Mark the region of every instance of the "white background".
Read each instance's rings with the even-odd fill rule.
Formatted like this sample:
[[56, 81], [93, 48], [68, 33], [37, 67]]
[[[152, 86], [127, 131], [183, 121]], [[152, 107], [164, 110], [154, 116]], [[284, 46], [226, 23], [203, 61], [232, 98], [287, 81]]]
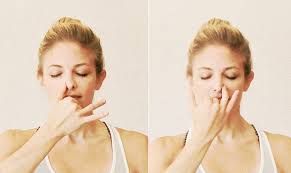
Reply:
[[148, 65], [147, 62], [148, 43], [147, 38], [147, 1], [125, 0], [112, 1], [114, 0], [83, 1], [79, 0], [61, 1], [56, 0], [44, 1], [35, 0], [19, 1], [3, 1], [0, 6], [0, 72], [1, 76], [0, 95], [0, 131], [13, 128], [23, 129], [35, 127], [42, 123], [46, 120], [48, 106], [46, 94], [41, 88], [36, 78], [37, 58], [37, 53], [39, 45], [44, 35], [51, 25], [59, 18], [63, 16], [69, 16], [78, 18], [83, 22], [91, 27], [100, 38], [104, 53], [105, 59], [105, 65], [107, 72], [107, 77], [100, 93], [96, 93], [97, 98], [102, 96], [107, 99], [107, 109], [110, 114], [107, 120], [115, 126], [147, 133], [147, 117], [148, 113], [147, 104], [147, 69]]
[[250, 89], [246, 94], [243, 101], [242, 113], [247, 120], [262, 129], [291, 136], [291, 67], [291, 45], [290, 1], [269, 1], [259, 0], [255, 1], [247, 0], [196, 1], [192, 0], [184, 1], [150, 0], [148, 9], [146, 0], [140, 0], [56, 1], [39, 1], [35, 0], [21, 1], [12, 0], [1, 4], [0, 9], [0, 61], [0, 72], [1, 76], [0, 89], [0, 131], [10, 128], [32, 128], [45, 121], [47, 114], [47, 105], [46, 96], [36, 79], [37, 49], [43, 36], [52, 23], [62, 16], [77, 17], [90, 26], [101, 39], [105, 57], [107, 76], [101, 92], [96, 97], [104, 96], [108, 102], [108, 108], [110, 115], [107, 120], [117, 126], [148, 133], [153, 138], [163, 135], [171, 135], [187, 131], [190, 124], [191, 117], [187, 100], [186, 90], [185, 71], [187, 57], [186, 55], [189, 44], [197, 30], [204, 22], [213, 17], [220, 17], [228, 20], [240, 29], [250, 42], [254, 61], [255, 78]]
[[216, 17], [222, 18], [230, 21], [233, 25], [237, 26], [249, 41], [253, 55], [255, 78], [248, 92], [244, 95], [244, 99], [242, 105], [242, 115], [250, 122], [262, 129], [291, 136], [291, 52], [291, 26], [290, 17], [291, 5], [290, 1], [238, 0], [203, 1], [205, 0], [195, 1], [191, 0], [187, 1], [151, 0], [149, 9], [150, 19], [149, 30], [150, 51], [149, 66], [149, 134], [152, 139], [159, 136], [166, 135], [172, 135], [184, 132], [190, 127], [191, 117], [186, 89], [186, 76], [185, 76], [188, 47], [195, 34], [200, 26], [211, 18]]

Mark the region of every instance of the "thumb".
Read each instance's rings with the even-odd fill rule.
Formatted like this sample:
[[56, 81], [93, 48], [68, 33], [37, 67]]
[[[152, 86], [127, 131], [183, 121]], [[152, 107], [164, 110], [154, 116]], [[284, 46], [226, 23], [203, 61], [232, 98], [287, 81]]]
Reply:
[[65, 93], [67, 88], [65, 84], [64, 85], [63, 84], [57, 93], [56, 97], [56, 101], [59, 101], [63, 99]]

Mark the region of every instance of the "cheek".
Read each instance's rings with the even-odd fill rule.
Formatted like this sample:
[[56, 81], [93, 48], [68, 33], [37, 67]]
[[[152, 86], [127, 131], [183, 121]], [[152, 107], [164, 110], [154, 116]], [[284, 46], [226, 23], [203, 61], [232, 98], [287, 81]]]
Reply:
[[82, 102], [82, 107], [84, 107], [91, 103], [92, 103], [93, 98], [94, 96], [95, 90], [95, 86], [94, 82], [90, 82], [86, 83], [85, 82], [80, 85], [79, 84], [79, 89], [78, 89], [82, 94], [83, 95]]
[[44, 82], [44, 86], [50, 100], [54, 100], [56, 99], [59, 94], [60, 96], [60, 91], [63, 90], [63, 85], [65, 85], [61, 82], [63, 81], [58, 80], [54, 80], [46, 79]]
[[82, 80], [77, 83], [79, 83], [79, 87], [78, 87], [81, 91], [82, 89], [83, 94], [87, 96], [87, 95], [91, 95], [95, 93], [94, 92], [96, 87], [96, 83], [95, 81], [97, 80], [91, 79], [84, 79], [86, 80]]
[[241, 80], [236, 80], [232, 81], [228, 81], [224, 82], [224, 84], [230, 93], [232, 93], [236, 90], [238, 90], [243, 91], [244, 87], [244, 82]]
[[[195, 80], [194, 78], [192, 88], [196, 98], [199, 99], [201, 99], [205, 97], [205, 96], [209, 96], [209, 95], [215, 84], [210, 80], [209, 81], [205, 80], [207, 81]], [[225, 80], [224, 82], [223, 80], [223, 85], [227, 88], [228, 94], [231, 95], [233, 94], [235, 90], [238, 90], [243, 91], [244, 89], [244, 81], [242, 80], [235, 80], [233, 81], [229, 80]]]
[[206, 81], [196, 80], [193, 81], [193, 87], [192, 85], [193, 92], [197, 101], [202, 100], [204, 97], [209, 96], [209, 93], [212, 87], [211, 83]]

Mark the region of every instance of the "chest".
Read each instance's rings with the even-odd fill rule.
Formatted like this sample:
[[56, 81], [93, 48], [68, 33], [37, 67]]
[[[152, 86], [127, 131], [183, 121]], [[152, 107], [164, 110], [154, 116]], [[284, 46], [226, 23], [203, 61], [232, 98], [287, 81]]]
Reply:
[[226, 145], [222, 145], [220, 146], [218, 145], [210, 148], [206, 154], [202, 162], [202, 166], [206, 173], [234, 173], [232, 172], [241, 173], [258, 173], [261, 165], [261, 154], [260, 150], [259, 145], [258, 143], [254, 143], [252, 144], [248, 144], [235, 146], [231, 145], [230, 146]]
[[91, 173], [109, 173], [111, 169], [112, 163], [113, 154], [111, 144], [106, 142], [101, 145], [84, 145], [80, 146], [74, 145], [70, 145], [52, 150], [48, 156], [50, 164], [55, 173], [78, 173], [82, 172]]

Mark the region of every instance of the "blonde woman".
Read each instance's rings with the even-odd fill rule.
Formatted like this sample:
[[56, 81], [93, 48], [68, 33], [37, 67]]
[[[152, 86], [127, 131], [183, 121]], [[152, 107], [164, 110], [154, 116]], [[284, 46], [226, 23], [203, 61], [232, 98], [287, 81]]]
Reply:
[[150, 173], [234, 173], [284, 173], [291, 172], [291, 167], [290, 163], [291, 155], [291, 139], [288, 137], [263, 131], [246, 121], [240, 113], [240, 104], [243, 93], [247, 91], [254, 77], [252, 66], [251, 54], [248, 42], [241, 32], [227, 21], [215, 18], [210, 20], [201, 27], [189, 48], [187, 72], [187, 77], [192, 103], [192, 113], [193, 115], [192, 126], [187, 133], [175, 136], [162, 137], [154, 141], [150, 147]]
[[94, 92], [99, 90], [106, 76], [106, 72], [104, 68], [103, 55], [99, 39], [90, 28], [79, 21], [79, 20], [67, 17], [63, 17], [56, 22], [48, 31], [40, 45], [39, 52], [38, 78], [45, 89], [48, 95], [50, 103], [50, 109], [46, 123], [38, 128], [27, 130], [9, 130], [0, 135], [0, 173], [30, 173], [34, 172], [43, 173], [97, 173], [143, 173], [147, 172], [147, 137], [137, 132], [129, 131], [114, 127], [107, 123], [101, 121], [100, 119], [108, 115], [108, 111], [93, 115], [93, 110], [101, 108], [106, 102], [104, 98], [92, 104]]

